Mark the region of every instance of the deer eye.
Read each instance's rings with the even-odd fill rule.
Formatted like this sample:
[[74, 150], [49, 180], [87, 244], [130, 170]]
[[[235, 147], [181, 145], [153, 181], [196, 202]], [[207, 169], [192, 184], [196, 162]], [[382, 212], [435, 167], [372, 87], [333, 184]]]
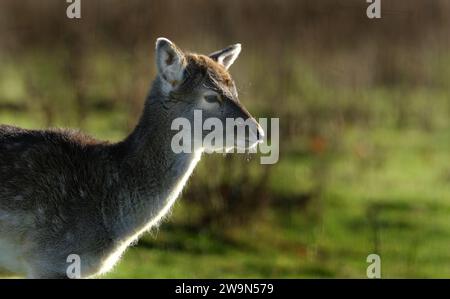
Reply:
[[222, 101], [222, 99], [220, 95], [218, 94], [214, 94], [212, 95], [205, 95], [204, 98], [208, 103], [221, 103]]

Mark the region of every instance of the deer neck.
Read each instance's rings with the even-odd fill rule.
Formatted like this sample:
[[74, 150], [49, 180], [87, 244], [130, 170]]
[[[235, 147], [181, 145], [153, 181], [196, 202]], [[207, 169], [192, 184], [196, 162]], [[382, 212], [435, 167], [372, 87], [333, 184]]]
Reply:
[[166, 99], [159, 93], [151, 92], [145, 106], [144, 112], [136, 128], [122, 144], [124, 151], [124, 158], [120, 167], [120, 177], [124, 183], [118, 192], [116, 206], [110, 210], [116, 211], [114, 223], [110, 223], [114, 229], [113, 235], [120, 239], [135, 238], [159, 222], [169, 211], [188, 179], [200, 158], [202, 151], [198, 150], [191, 153], [174, 153], [171, 147], [171, 140], [176, 131], [171, 130], [171, 122], [176, 117], [171, 115], [170, 110], [163, 108], [163, 104]]

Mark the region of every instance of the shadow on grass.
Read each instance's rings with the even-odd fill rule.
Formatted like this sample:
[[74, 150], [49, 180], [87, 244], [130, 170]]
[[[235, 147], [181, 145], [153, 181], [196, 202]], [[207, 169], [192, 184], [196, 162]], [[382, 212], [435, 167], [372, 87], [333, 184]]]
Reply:
[[188, 252], [194, 254], [202, 254], [206, 253], [213, 254], [223, 254], [231, 250], [241, 250], [250, 251], [255, 250], [249, 244], [235, 240], [221, 233], [206, 229], [201, 229], [195, 226], [183, 224], [164, 224], [164, 232], [163, 232], [142, 238], [138, 244], [139, 247], [147, 249], [155, 249], [172, 251], [177, 252]]

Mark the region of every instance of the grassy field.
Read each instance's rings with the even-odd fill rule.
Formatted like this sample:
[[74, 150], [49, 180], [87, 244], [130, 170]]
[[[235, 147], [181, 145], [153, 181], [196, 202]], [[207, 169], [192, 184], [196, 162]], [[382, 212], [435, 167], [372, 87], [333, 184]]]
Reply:
[[[398, 124], [397, 111], [390, 106], [398, 91], [388, 89], [383, 91], [364, 91], [370, 97], [363, 103], [370, 105], [370, 122], [346, 123], [334, 131], [325, 125], [325, 137], [320, 141], [303, 136], [293, 136], [281, 141], [280, 162], [272, 166], [259, 165], [256, 159], [249, 160], [239, 156], [234, 164], [257, 172], [266, 167], [272, 168], [270, 178], [264, 186], [265, 192], [270, 193], [274, 202], [245, 225], [221, 225], [218, 229], [200, 225], [195, 221], [198, 207], [182, 198], [175, 206], [169, 218], [127, 251], [123, 259], [107, 278], [156, 278], [283, 277], [366, 277], [366, 257], [373, 252], [381, 256], [383, 277], [450, 277], [450, 173], [450, 130], [448, 114], [450, 104], [443, 93], [411, 92], [406, 102], [406, 124]], [[126, 118], [123, 112], [113, 110], [106, 112], [95, 112], [87, 115], [83, 126], [86, 131], [100, 138], [118, 140], [126, 134]], [[4, 109], [0, 114], [0, 122], [29, 128], [46, 126], [40, 117], [30, 118], [29, 112], [18, 111], [14, 112]], [[191, 180], [195, 182], [207, 180], [211, 168], [223, 169], [226, 159], [219, 155], [205, 157]], [[188, 184], [187, 191], [194, 187], [194, 193], [202, 192], [202, 184]], [[434, 109], [424, 104], [431, 96], [435, 99]], [[314, 94], [321, 92], [308, 86], [308, 91]], [[337, 93], [324, 90], [322, 97]], [[323, 103], [322, 110], [333, 109]], [[347, 105], [344, 101], [339, 104], [340, 109]], [[424, 106], [432, 110], [423, 112]], [[247, 211], [241, 211], [244, 218]]]
[[[129, 250], [120, 264], [108, 277], [163, 277], [167, 278], [184, 277], [192, 278], [245, 277], [366, 277], [366, 257], [371, 253], [377, 253], [382, 257], [382, 277], [448, 277], [450, 273], [450, 222], [448, 215], [450, 211], [450, 137], [446, 130], [431, 135], [412, 130], [404, 132], [378, 131], [369, 133], [350, 130], [344, 144], [350, 150], [335, 159], [330, 167], [329, 184], [317, 202], [301, 208], [290, 206], [272, 209], [262, 218], [243, 229], [226, 229], [224, 235], [215, 235], [206, 228], [193, 230], [183, 226], [184, 220], [190, 208], [181, 202], [175, 207], [170, 220]], [[293, 154], [284, 158], [276, 167], [273, 185], [285, 192], [302, 192], [301, 187], [308, 178], [311, 161], [297, 157]], [[354, 149], [369, 138], [378, 151], [375, 155], [383, 155], [383, 162], [363, 161], [354, 155]], [[359, 167], [370, 167], [362, 176]], [[283, 189], [277, 185], [283, 180]], [[397, 140], [394, 144], [385, 140]]]

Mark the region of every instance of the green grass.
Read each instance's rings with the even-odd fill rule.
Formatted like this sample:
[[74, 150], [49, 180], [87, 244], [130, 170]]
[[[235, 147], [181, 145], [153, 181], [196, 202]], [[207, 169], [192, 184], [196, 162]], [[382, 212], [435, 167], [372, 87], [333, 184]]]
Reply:
[[[447, 90], [436, 88], [369, 88], [365, 90], [339, 89], [324, 85], [312, 72], [312, 68], [299, 68], [304, 73], [293, 76], [292, 90], [286, 92], [288, 101], [278, 106], [271, 98], [253, 105], [264, 115], [268, 111], [279, 117], [282, 130], [287, 118], [293, 118], [313, 136], [290, 136], [288, 141], [281, 139], [280, 162], [272, 166], [271, 180], [263, 187], [276, 201], [247, 225], [222, 227], [221, 231], [210, 227], [192, 226], [190, 222], [201, 210], [180, 198], [169, 218], [127, 251], [117, 267], [105, 277], [136, 278], [170, 278], [347, 277], [366, 278], [366, 257], [374, 252], [381, 256], [382, 277], [450, 277], [450, 107]], [[34, 64], [32, 76], [46, 75], [36, 81], [38, 90], [51, 90], [42, 96], [51, 98], [56, 114], [52, 126], [78, 127], [99, 138], [117, 140], [125, 135], [128, 122], [127, 113], [133, 104], [125, 101], [113, 104], [114, 110], [89, 109], [84, 121], [78, 125], [72, 104], [61, 101], [60, 96], [69, 102], [73, 100], [73, 85], [60, 78], [59, 64], [47, 65], [47, 59], [40, 59]], [[14, 71], [14, 65], [8, 65], [0, 70], [0, 101], [24, 104], [28, 110], [18, 112], [0, 111], [0, 122], [28, 128], [45, 128], [45, 119], [39, 103], [21, 102], [27, 92], [22, 73]], [[85, 93], [92, 99], [115, 99], [117, 90], [128, 89], [128, 85], [117, 88], [115, 81], [93, 78], [92, 86]], [[219, 176], [224, 164], [217, 159], [205, 159], [194, 174], [193, 180], [207, 179], [211, 182], [225, 177]], [[115, 59], [97, 60], [94, 56], [93, 72], [101, 74], [104, 64], [114, 66]], [[318, 135], [326, 145], [322, 152], [311, 149], [311, 138]], [[271, 94], [269, 89], [277, 90], [278, 85], [276, 79], [261, 88], [260, 95]], [[242, 160], [238, 168], [252, 167], [252, 171], [259, 172], [264, 166]], [[306, 194], [312, 194], [312, 198], [301, 204], [297, 200]], [[54, 79], [60, 87], [53, 91]], [[132, 82], [131, 78], [124, 80], [120, 77], [117, 81]], [[247, 95], [256, 94], [256, 90], [248, 90]]]
[[[198, 230], [187, 227], [185, 219], [190, 212], [190, 206], [181, 199], [174, 208], [171, 217], [157, 229], [144, 237], [136, 246], [129, 249], [115, 269], [105, 277], [112, 278], [156, 278], [283, 277], [351, 277], [364, 278], [367, 266], [366, 257], [371, 253], [377, 253], [381, 255], [383, 277], [446, 277], [450, 276], [450, 181], [450, 143], [448, 131], [444, 129], [429, 132], [412, 129], [397, 130], [380, 128], [372, 130], [349, 128], [342, 133], [340, 150], [321, 156], [300, 155], [296, 150], [289, 151], [275, 167], [269, 187], [276, 195], [290, 198], [314, 188], [316, 179], [314, 170], [327, 160], [327, 173], [322, 183], [325, 187], [315, 200], [304, 207], [283, 208], [283, 206], [271, 208], [253, 223], [245, 227], [227, 228], [220, 235], [206, 227]], [[0, 123], [14, 123], [30, 127], [37, 124], [28, 121], [24, 116], [0, 114]], [[122, 132], [102, 130], [110, 125], [104, 120], [93, 123], [104, 133], [101, 137], [118, 139]]]
[[[450, 169], [448, 133], [444, 130], [431, 134], [414, 130], [397, 132], [382, 130], [370, 132], [354, 131], [347, 133], [344, 143], [349, 150], [336, 157], [332, 163], [326, 189], [320, 196], [319, 202], [306, 209], [273, 209], [250, 226], [242, 229], [227, 229], [225, 235], [219, 237], [205, 229], [201, 231], [183, 230], [183, 215], [189, 212], [189, 205], [177, 204], [171, 218], [152, 235], [148, 235], [136, 247], [130, 248], [116, 269], [106, 277], [201, 278], [228, 277], [349, 277], [366, 278], [366, 257], [371, 253], [377, 253], [381, 256], [383, 277], [446, 277], [450, 276], [450, 188]], [[287, 156], [277, 167], [274, 185], [284, 192], [302, 192], [301, 185], [307, 188], [313, 162]], [[371, 164], [374, 158], [366, 157], [370, 163], [366, 165], [349, 149], [368, 139], [377, 150], [372, 155], [382, 155], [381, 162]]]

